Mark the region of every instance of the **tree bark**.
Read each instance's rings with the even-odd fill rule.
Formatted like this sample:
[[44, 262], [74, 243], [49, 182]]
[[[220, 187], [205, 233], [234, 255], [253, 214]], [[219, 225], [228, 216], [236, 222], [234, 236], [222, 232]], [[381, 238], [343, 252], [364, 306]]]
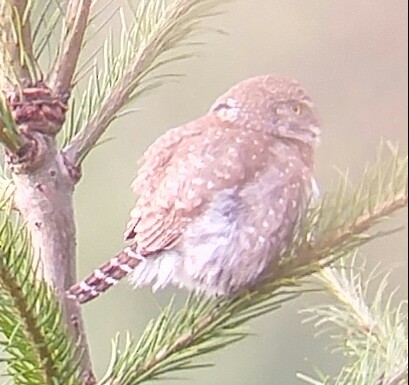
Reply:
[[46, 281], [53, 289], [58, 297], [61, 304], [64, 317], [70, 333], [78, 348], [78, 353], [81, 357], [81, 361], [84, 384], [95, 384], [80, 308], [78, 304], [66, 298], [65, 291], [76, 282], [76, 267], [75, 263], [76, 247], [76, 231], [74, 219], [73, 200], [74, 185], [76, 181], [73, 172], [62, 153], [57, 150], [53, 139], [49, 139], [40, 164], [37, 164], [35, 169], [28, 172], [14, 172], [13, 177], [16, 189], [14, 199], [15, 205], [25, 221], [30, 231], [34, 250], [34, 265], [37, 269], [37, 277]]

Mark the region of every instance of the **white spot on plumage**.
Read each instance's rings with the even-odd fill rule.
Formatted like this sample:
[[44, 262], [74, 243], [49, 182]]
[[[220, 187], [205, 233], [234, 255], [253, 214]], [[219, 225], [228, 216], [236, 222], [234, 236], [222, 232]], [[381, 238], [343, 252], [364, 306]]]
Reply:
[[84, 292], [89, 294], [92, 296], [98, 296], [100, 293], [96, 290], [95, 290], [93, 286], [88, 285], [85, 281], [81, 281], [79, 285], [82, 292]]
[[176, 210], [182, 209], [186, 209], [187, 208], [186, 204], [179, 199], [176, 199], [175, 203], [174, 204]]
[[96, 269], [95, 271], [94, 269], [94, 276], [98, 279], [104, 279], [106, 278], [106, 274], [101, 271], [100, 269]]
[[215, 186], [215, 183], [211, 180], [209, 180], [206, 185], [206, 186], [208, 190], [212, 190]]
[[130, 257], [133, 258], [137, 259], [141, 261], [144, 261], [145, 259], [142, 255], [134, 251], [133, 251], [131, 247], [127, 247], [122, 251]]
[[165, 209], [168, 209], [169, 207], [169, 200], [165, 197], [159, 197], [156, 201], [157, 205]]
[[112, 258], [109, 262], [111, 266], [117, 266], [119, 265], [119, 261], [118, 257], [113, 257], [115, 258]]
[[204, 180], [201, 178], [193, 178], [192, 180], [192, 184], [195, 185], [196, 185], [200, 186], [204, 184]]
[[226, 120], [233, 121], [237, 120], [237, 119], [239, 115], [240, 110], [237, 108], [229, 108], [224, 111], [223, 116]]
[[231, 178], [231, 174], [227, 171], [223, 169], [215, 169], [214, 172], [214, 174], [217, 178], [226, 180], [230, 180]]
[[214, 157], [212, 154], [208, 153], [206, 153], [205, 156], [205, 160], [209, 162], [209, 163], [213, 162], [215, 158]]
[[169, 190], [174, 193], [175, 193], [175, 189], [176, 191], [178, 187], [178, 184], [174, 179], [168, 178], [165, 183], [165, 188]]
[[188, 175], [187, 174], [189, 173], [189, 169], [187, 167], [181, 166], [178, 169], [178, 174]]
[[129, 274], [135, 270], [128, 265], [126, 264], [121, 264], [118, 266], [120, 270], [124, 271], [125, 273]]
[[201, 205], [203, 201], [199, 196], [198, 198], [194, 199], [192, 203], [193, 203], [193, 207], [197, 207]]
[[107, 284], [112, 285], [114, 285], [118, 283], [118, 280], [112, 277], [106, 277], [104, 280]]
[[237, 100], [234, 98], [230, 97], [226, 99], [226, 103], [229, 107], [233, 107], [237, 106]]
[[189, 191], [188, 189], [186, 196], [188, 200], [191, 200], [195, 198], [197, 194], [196, 194], [195, 190], [190, 189]]

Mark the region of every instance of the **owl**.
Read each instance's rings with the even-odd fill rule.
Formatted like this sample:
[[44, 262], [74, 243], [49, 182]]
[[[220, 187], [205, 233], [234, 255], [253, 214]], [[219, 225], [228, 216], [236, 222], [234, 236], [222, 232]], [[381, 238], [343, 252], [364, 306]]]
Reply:
[[127, 275], [135, 288], [152, 283], [154, 291], [171, 284], [210, 295], [229, 296], [242, 290], [253, 287], [291, 242], [294, 229], [309, 200], [314, 189], [313, 169], [315, 148], [319, 142], [320, 124], [311, 99], [297, 81], [279, 75], [269, 74], [244, 80], [231, 88], [217, 99], [204, 116], [168, 131], [154, 142], [143, 155], [137, 176], [132, 185], [137, 198], [125, 234], [125, 248], [82, 281], [74, 285], [67, 294], [82, 304], [94, 298]]

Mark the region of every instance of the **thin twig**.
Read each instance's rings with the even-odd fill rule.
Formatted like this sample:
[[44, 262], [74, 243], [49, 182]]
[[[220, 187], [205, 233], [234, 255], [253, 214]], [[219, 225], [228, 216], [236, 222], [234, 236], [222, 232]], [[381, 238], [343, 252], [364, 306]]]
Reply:
[[88, 19], [92, 0], [71, 0], [68, 4], [66, 13], [65, 26], [65, 33], [59, 49], [59, 53], [54, 64], [48, 80], [48, 84], [55, 94], [64, 94], [70, 91], [71, 87], [71, 83], [76, 69], [83, 42], [84, 35], [88, 24]]
[[[87, 124], [73, 139], [64, 150], [67, 157], [72, 164], [79, 165], [87, 154], [95, 145], [104, 133], [119, 111], [127, 102], [144, 75], [148, 73], [147, 69], [151, 67], [160, 54], [164, 51], [164, 46], [178, 21], [190, 13], [194, 2], [191, 0], [180, 0], [167, 10], [167, 14], [163, 18], [163, 22], [155, 30], [144, 44], [140, 47], [135, 47], [139, 51], [120, 79], [113, 87], [110, 93], [99, 108], [91, 118]], [[176, 41], [182, 38], [178, 36], [173, 39]]]
[[[12, 83], [19, 83], [32, 81], [34, 72], [35, 63], [32, 46], [31, 35], [31, 29], [29, 17], [30, 11], [27, 0], [10, 0], [0, 7], [0, 13], [1, 37], [0, 42], [3, 55], [7, 55], [7, 59], [3, 57], [3, 65], [7, 64], [9, 67], [6, 72], [7, 80]], [[12, 87], [17, 84], [11, 84]]]
[[24, 140], [17, 130], [11, 115], [4, 92], [7, 88], [13, 90], [22, 84], [34, 81], [36, 76], [34, 70], [35, 62], [33, 55], [31, 37], [31, 29], [29, 20], [30, 10], [26, 0], [12, 0], [0, 5], [0, 110], [0, 140], [10, 152], [16, 153], [23, 144]]
[[79, 165], [85, 156], [95, 145], [107, 129], [109, 124], [113, 118], [124, 105], [133, 91], [131, 86], [140, 75], [146, 69], [145, 60], [152, 55], [154, 45], [157, 43], [157, 39], [151, 39], [150, 43], [147, 44], [140, 56], [139, 60], [135, 61], [125, 73], [122, 79], [115, 85], [110, 94], [101, 106], [98, 111], [91, 119], [85, 127], [79, 132], [65, 149], [65, 153], [70, 162], [75, 165]]
[[406, 383], [407, 385], [408, 369], [406, 364], [405, 366], [400, 368], [396, 371], [387, 377], [383, 378], [381, 385], [402, 385]]
[[[382, 218], [390, 215], [399, 209], [407, 206], [409, 197], [405, 194], [396, 198], [382, 207], [372, 213], [368, 213], [357, 218], [353, 223], [335, 230], [326, 234], [327, 235], [316, 242], [313, 241], [307, 244], [303, 244], [299, 246], [299, 251], [295, 253], [298, 256], [290, 261], [279, 266], [274, 266], [274, 271], [270, 277], [273, 279], [280, 277], [284, 277], [296, 269], [301, 268], [310, 264], [315, 261], [318, 262], [322, 261], [325, 257], [329, 257], [327, 252], [332, 250], [336, 246], [340, 246], [349, 241], [352, 241], [356, 236], [364, 233], [376, 224]], [[326, 265], [324, 261], [324, 266]]]

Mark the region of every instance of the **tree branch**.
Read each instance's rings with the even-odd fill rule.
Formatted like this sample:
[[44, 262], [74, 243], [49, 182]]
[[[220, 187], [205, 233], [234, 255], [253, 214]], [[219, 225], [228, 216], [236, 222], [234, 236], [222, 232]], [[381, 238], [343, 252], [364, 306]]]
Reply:
[[[39, 371], [45, 384], [49, 385], [56, 376], [55, 369], [52, 362], [47, 359], [55, 353], [50, 351], [44, 335], [38, 326], [37, 315], [33, 309], [27, 306], [27, 302], [21, 288], [18, 284], [13, 276], [8, 276], [9, 272], [4, 269], [0, 269], [0, 281], [13, 296], [14, 301], [24, 326], [22, 330], [27, 331], [24, 337], [27, 339], [31, 339], [32, 344], [35, 348], [36, 360], [42, 364], [34, 370]], [[5, 258], [5, 256], [0, 252], [0, 258]], [[25, 342], [28, 347], [30, 343]]]
[[0, 41], [2, 54], [0, 54], [2, 61], [1, 66], [4, 71], [2, 75], [8, 83], [12, 82], [12, 86], [23, 83], [24, 81], [28, 82], [33, 81], [35, 62], [32, 47], [31, 32], [31, 28], [29, 20], [30, 11], [27, 0], [10, 0], [3, 3], [0, 7]]
[[[310, 240], [301, 246], [290, 261], [284, 261], [282, 267], [278, 266], [273, 268], [273, 272], [254, 289], [236, 298], [225, 301], [221, 300], [208, 306], [202, 305], [198, 315], [186, 314], [187, 323], [185, 327], [160, 326], [160, 331], [153, 328], [147, 330], [148, 336], [156, 331], [162, 338], [149, 346], [149, 337], [142, 336], [141, 345], [136, 344], [134, 356], [129, 348], [125, 354], [117, 359], [117, 365], [104, 383], [115, 384], [119, 383], [132, 384], [156, 378], [163, 372], [192, 366], [191, 360], [195, 356], [213, 350], [220, 346], [224, 346], [240, 338], [239, 332], [235, 332], [235, 328], [247, 320], [270, 311], [289, 299], [295, 296], [296, 292], [289, 290], [292, 286], [299, 285], [302, 277], [313, 274], [318, 268], [314, 265], [323, 267], [331, 258], [332, 250], [340, 246], [353, 243], [357, 236], [371, 228], [382, 218], [387, 217], [399, 209], [407, 205], [407, 194], [395, 197], [370, 214], [360, 216], [353, 224], [319, 235], [316, 240]], [[165, 310], [163, 314], [164, 319], [159, 319], [156, 324], [161, 325], [167, 321], [171, 324], [177, 322], [182, 323], [181, 319]], [[212, 340], [220, 338], [225, 334], [227, 338], [218, 344]], [[187, 312], [192, 308], [188, 305], [178, 315]], [[127, 373], [132, 370], [132, 376], [122, 377], [123, 372]], [[285, 297], [281, 300], [276, 298], [279, 294]], [[397, 384], [395, 380], [391, 382], [388, 378], [388, 383]], [[372, 238], [365, 237], [362, 243]]]
[[[357, 241], [357, 237], [363, 234], [377, 223], [381, 219], [390, 215], [396, 211], [408, 205], [408, 196], [405, 194], [396, 197], [392, 200], [371, 213], [364, 214], [359, 217], [352, 223], [325, 234], [325, 236], [315, 242], [300, 245], [296, 253], [297, 257], [288, 262], [284, 263], [280, 266], [274, 265], [272, 274], [269, 278], [274, 279], [287, 276], [297, 269], [311, 264], [316, 260], [318, 269], [324, 266], [319, 263], [329, 254], [331, 254], [334, 248], [339, 249], [347, 243]], [[368, 236], [358, 241], [359, 242], [367, 241], [371, 238]]]
[[31, 235], [35, 255], [34, 266], [38, 265], [37, 278], [45, 280], [55, 291], [62, 305], [63, 313], [73, 341], [78, 342], [81, 359], [82, 371], [85, 385], [94, 383], [90, 358], [82, 320], [80, 307], [73, 301], [67, 299], [64, 293], [76, 280], [75, 254], [76, 250], [75, 228], [72, 197], [74, 185], [70, 171], [62, 154], [56, 150], [54, 141], [49, 141], [41, 166], [29, 173], [14, 173], [15, 193], [14, 198], [15, 204], [26, 222]]
[[[177, 0], [165, 6], [147, 1], [141, 1], [137, 21], [147, 25], [134, 25], [128, 35], [123, 38], [132, 41], [117, 58], [108, 58], [106, 62], [113, 61], [113, 68], [106, 68], [107, 71], [119, 71], [116, 75], [119, 79], [108, 86], [109, 92], [103, 99], [95, 112], [64, 150], [67, 158], [74, 165], [80, 165], [85, 156], [95, 145], [104, 133], [121, 108], [127, 103], [134, 94], [136, 89], [153, 70], [171, 61], [171, 58], [162, 62], [157, 61], [162, 54], [174, 48], [192, 34], [198, 26], [198, 20], [211, 15], [210, 10], [219, 4], [215, 1], [205, 0]], [[149, 89], [158, 86], [161, 82], [154, 82], [145, 87]], [[174, 60], [185, 58], [189, 55], [181, 55]], [[122, 64], [126, 67], [118, 69]], [[107, 77], [112, 76], [108, 72]], [[144, 32], [145, 28], [148, 32]]]
[[84, 36], [88, 23], [87, 24], [92, 0], [70, 0], [67, 7], [65, 23], [65, 34], [61, 42], [58, 55], [49, 76], [48, 84], [55, 94], [65, 94], [70, 91], [72, 79], [74, 75], [81, 50]]
[[26, 0], [11, 0], [2, 3], [0, 6], [0, 107], [0, 140], [7, 148], [7, 149], [15, 154], [24, 143], [24, 139], [17, 130], [7, 103], [6, 97], [4, 93], [6, 89], [13, 90], [19, 85], [35, 81], [36, 75], [34, 70], [35, 64], [32, 47], [31, 34], [31, 28], [29, 20], [30, 10]]

